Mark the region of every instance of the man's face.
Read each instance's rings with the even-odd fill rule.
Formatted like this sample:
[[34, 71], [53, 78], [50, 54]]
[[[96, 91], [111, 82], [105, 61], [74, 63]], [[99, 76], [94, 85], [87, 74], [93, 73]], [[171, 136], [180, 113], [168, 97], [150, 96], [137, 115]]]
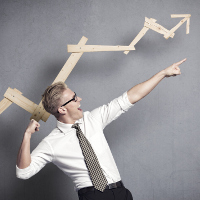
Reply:
[[68, 116], [70, 121], [72, 124], [79, 119], [81, 119], [83, 116], [83, 112], [81, 108], [80, 110], [81, 103], [80, 105], [81, 98], [77, 96], [75, 99], [75, 100], [70, 101], [70, 100], [74, 98], [75, 97], [75, 93], [71, 90], [68, 87], [63, 93], [61, 100], [62, 105], [66, 103], [66, 102], [71, 101], [64, 106], [63, 107], [67, 109], [67, 116]]

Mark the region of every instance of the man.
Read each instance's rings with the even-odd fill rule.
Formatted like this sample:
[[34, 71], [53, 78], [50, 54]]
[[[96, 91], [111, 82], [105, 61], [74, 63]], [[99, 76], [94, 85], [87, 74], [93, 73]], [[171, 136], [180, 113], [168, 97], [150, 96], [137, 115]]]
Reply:
[[34, 120], [31, 120], [24, 134], [24, 137], [18, 154], [17, 161], [16, 172], [18, 178], [26, 179], [29, 178], [41, 170], [47, 163], [52, 162], [56, 165], [67, 175], [73, 180], [80, 199], [118, 200], [131, 200], [133, 195], [124, 186], [122, 182], [115, 162], [103, 133], [104, 127], [114, 120], [153, 90], [163, 78], [182, 74], [179, 67], [186, 59], [183, 60], [172, 65], [161, 71], [148, 80], [133, 87], [121, 96], [111, 101], [108, 105], [104, 105], [90, 112], [83, 112], [80, 108], [80, 103], [82, 99], [79, 97], [63, 83], [59, 82], [48, 87], [44, 92], [42, 102], [46, 111], [54, 115], [57, 120], [57, 127], [45, 138], [41, 142], [34, 151], [30, 155], [30, 142], [31, 136], [35, 131], [39, 131], [40, 124]]

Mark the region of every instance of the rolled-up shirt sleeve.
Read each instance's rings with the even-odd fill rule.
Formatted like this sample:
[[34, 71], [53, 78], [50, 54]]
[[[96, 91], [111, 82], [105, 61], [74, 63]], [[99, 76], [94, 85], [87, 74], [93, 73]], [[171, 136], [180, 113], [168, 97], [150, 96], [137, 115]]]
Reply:
[[92, 116], [98, 120], [101, 124], [102, 128], [104, 128], [110, 123], [114, 120], [118, 118], [121, 114], [125, 112], [135, 104], [131, 104], [128, 98], [127, 92], [126, 91], [123, 95], [113, 100], [109, 103], [93, 110], [91, 113]]
[[31, 154], [31, 162], [29, 166], [27, 168], [21, 169], [16, 166], [16, 174], [17, 178], [23, 179], [27, 179], [31, 177], [37, 173], [48, 163], [53, 161], [53, 151], [50, 145], [47, 141], [43, 140], [40, 143], [34, 150]]

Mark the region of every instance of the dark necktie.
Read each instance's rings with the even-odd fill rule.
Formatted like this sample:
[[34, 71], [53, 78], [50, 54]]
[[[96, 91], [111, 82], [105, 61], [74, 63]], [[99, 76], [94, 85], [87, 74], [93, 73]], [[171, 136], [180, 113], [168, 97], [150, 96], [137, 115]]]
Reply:
[[76, 123], [71, 127], [76, 129], [76, 133], [79, 140], [80, 145], [85, 161], [87, 167], [90, 175], [91, 180], [93, 184], [96, 189], [102, 192], [104, 191], [108, 183], [99, 163], [98, 159], [90, 143], [84, 135], [81, 129], [80, 128], [79, 124]]

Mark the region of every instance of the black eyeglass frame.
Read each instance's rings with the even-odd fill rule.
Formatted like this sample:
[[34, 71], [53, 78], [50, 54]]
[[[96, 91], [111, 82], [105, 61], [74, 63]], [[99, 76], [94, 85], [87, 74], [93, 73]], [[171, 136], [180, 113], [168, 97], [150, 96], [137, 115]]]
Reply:
[[72, 101], [76, 101], [75, 102], [77, 101], [77, 96], [75, 92], [73, 93], [75, 94], [73, 98], [62, 105], [61, 107], [66, 105]]

